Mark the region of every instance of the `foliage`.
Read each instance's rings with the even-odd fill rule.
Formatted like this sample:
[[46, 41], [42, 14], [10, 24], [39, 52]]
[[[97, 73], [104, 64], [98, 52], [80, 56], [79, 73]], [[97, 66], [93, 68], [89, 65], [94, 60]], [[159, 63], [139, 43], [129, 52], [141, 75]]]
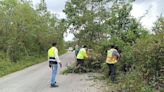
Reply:
[[76, 42], [74, 41], [68, 41], [66, 42], [65, 43], [65, 48], [67, 48], [71, 47], [75, 48], [76, 44]]
[[[120, 3], [114, 0], [102, 0], [98, 1], [92, 0], [82, 0], [77, 2], [76, 0], [72, 0], [68, 2], [67, 2], [66, 6], [64, 10], [67, 16], [67, 21], [70, 27], [71, 31], [75, 36], [76, 38], [76, 42], [81, 45], [85, 44], [90, 48], [92, 48], [95, 52], [96, 53], [101, 54], [102, 58], [102, 61], [105, 61], [106, 53], [107, 50], [111, 44], [116, 44], [120, 49], [123, 58], [120, 61], [120, 68], [123, 63], [131, 63], [131, 61], [133, 57], [131, 56], [132, 50], [132, 46], [136, 43], [137, 39], [139, 39], [148, 35], [148, 34], [147, 30], [143, 28], [137, 20], [130, 15], [130, 12], [132, 8], [132, 6], [130, 2]], [[112, 6], [110, 8], [109, 4], [110, 5]]]
[[55, 15], [50, 13], [47, 9], [46, 5], [44, 1], [45, 0], [41, 0], [41, 2], [35, 10], [32, 5], [28, 0], [1, 0], [0, 3], [0, 48], [2, 53], [5, 54], [5, 60], [9, 60], [13, 62], [16, 62], [21, 59], [25, 56], [33, 56], [40, 55], [44, 53], [47, 53], [47, 50], [50, 46], [53, 41], [55, 41], [58, 43], [59, 51], [65, 50], [64, 49], [64, 45], [63, 34], [66, 28], [65, 22], [66, 21], [57, 19]]
[[[75, 35], [77, 41], [80, 45], [85, 44], [87, 44], [89, 47], [94, 49], [95, 50], [104, 42], [110, 42], [110, 40], [115, 39], [120, 39], [124, 42], [132, 45], [133, 44], [134, 44], [136, 39], [147, 33], [136, 20], [132, 16], [131, 18], [130, 12], [132, 8], [131, 4], [128, 3], [122, 4], [119, 3], [106, 0], [97, 1], [93, 0], [82, 0], [77, 2], [76, 0], [72, 0], [69, 2], [67, 2], [64, 12], [66, 13], [68, 19], [67, 20], [67, 21], [69, 24], [71, 32]], [[112, 6], [113, 7], [109, 7], [108, 4], [111, 4]]]
[[118, 92], [158, 92], [158, 91], [154, 89], [149, 85], [146, 85], [148, 84], [144, 81], [143, 80], [142, 75], [140, 75], [140, 72], [135, 70], [131, 72], [125, 75], [126, 74], [120, 74], [122, 75], [118, 78], [119, 82], [119, 84], [117, 84], [116, 90], [117, 88]]
[[154, 36], [152, 36], [148, 38], [139, 40], [138, 43], [139, 44], [136, 44], [134, 48], [135, 48], [134, 51], [134, 57], [135, 57], [134, 59], [136, 60], [136, 64], [140, 66], [140, 70], [142, 73], [143, 78], [150, 84], [153, 86], [156, 86], [158, 88], [163, 86], [164, 84], [162, 81], [164, 81], [163, 75], [164, 57], [163, 53], [164, 51], [164, 46], [163, 48], [164, 44], [163, 42], [164, 38], [164, 34], [162, 31], [161, 33]]
[[26, 57], [22, 60], [17, 61], [17, 63], [12, 62], [3, 60], [1, 60], [0, 65], [0, 77], [8, 74], [14, 72], [25, 68], [38, 63], [42, 62], [46, 60], [45, 55], [40, 55], [42, 56], [38, 56], [32, 57], [34, 56], [28, 57]]
[[159, 33], [164, 31], [164, 17], [160, 16], [156, 22], [155, 21], [154, 26], [152, 31], [156, 33]]
[[99, 68], [100, 70], [101, 68], [101, 64], [104, 63], [100, 61], [102, 60], [98, 57], [98, 58], [93, 57], [95, 58], [92, 58], [86, 59], [83, 66], [77, 68], [76, 63], [73, 64], [69, 66], [62, 72], [63, 74], [72, 73], [80, 73], [95, 72], [100, 72]]
[[23, 69], [24, 68], [32, 65], [38, 63], [45, 61], [47, 56], [45, 55], [52, 42], [57, 42], [58, 44], [57, 43], [60, 55], [61, 54], [65, 52], [64, 45], [63, 35], [66, 28], [66, 24], [65, 20], [61, 19], [61, 20], [56, 18], [55, 14], [50, 13], [47, 9], [46, 4], [44, 0], [41, 0], [40, 5], [39, 3], [37, 7], [32, 6], [32, 2], [28, 0], [0, 0], [0, 76], [3, 76], [12, 72]]
[[[163, 50], [161, 47], [163, 48], [164, 44], [163, 45], [164, 36], [163, 32], [164, 28], [164, 18], [161, 16], [155, 23], [153, 30], [154, 34], [150, 34], [149, 30], [145, 29], [138, 20], [131, 16], [130, 13], [132, 6], [131, 2], [128, 2], [118, 3], [119, 0], [81, 0], [77, 1], [75, 0], [71, 0], [67, 2], [64, 11], [67, 16], [68, 27], [75, 36], [75, 43], [82, 45], [86, 45], [93, 49], [95, 53], [100, 54], [101, 58], [99, 63], [101, 67], [97, 67], [96, 70], [100, 69], [107, 74], [107, 68], [105, 63], [101, 63], [105, 61], [106, 54], [107, 48], [108, 50], [109, 45], [114, 44], [118, 46], [121, 53], [121, 58], [117, 65], [119, 71], [121, 71], [123, 64], [131, 64], [132, 71], [124, 77], [119, 79], [122, 80], [121, 85], [126, 85], [123, 87], [126, 92], [154, 92], [154, 88], [162, 89], [163, 85], [163, 74], [162, 76], [163, 70]], [[90, 60], [85, 62], [85, 68], [91, 71], [94, 66], [91, 64], [89, 64], [86, 62], [92, 63], [89, 61], [97, 62], [97, 58], [94, 61]], [[70, 70], [72, 71], [74, 67], [71, 67]], [[97, 57], [94, 54], [93, 57]], [[88, 68], [88, 64], [89, 65], [90, 68]]]

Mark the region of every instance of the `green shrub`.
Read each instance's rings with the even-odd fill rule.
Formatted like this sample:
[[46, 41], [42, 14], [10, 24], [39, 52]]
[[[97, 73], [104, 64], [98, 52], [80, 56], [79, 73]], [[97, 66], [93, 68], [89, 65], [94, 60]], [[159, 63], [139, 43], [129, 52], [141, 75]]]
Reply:
[[12, 62], [3, 60], [0, 62], [0, 77], [8, 74], [14, 72], [25, 68], [32, 65], [42, 62], [46, 60], [45, 55], [40, 55], [42, 56], [29, 57], [25, 57], [25, 58], [20, 60], [15, 63], [16, 62]]
[[158, 79], [161, 78], [163, 76], [164, 76], [162, 72], [163, 66], [164, 68], [164, 53], [163, 55], [164, 49], [164, 41], [163, 43], [164, 39], [164, 33], [160, 33], [160, 34], [155, 35], [145, 39], [140, 39], [136, 45], [134, 47], [134, 51], [133, 55], [136, 62], [136, 66], [138, 66], [140, 71], [142, 71], [139, 73], [141, 73], [145, 81], [146, 79], [147, 83], [158, 88], [159, 85], [164, 85], [164, 83], [161, 84], [161, 81], [164, 81], [163, 79]]
[[151, 86], [147, 85], [147, 84], [142, 77], [142, 75], [140, 75], [140, 72], [135, 70], [136, 71], [129, 72], [131, 73], [124, 75], [126, 74], [120, 74], [122, 75], [118, 78], [119, 80], [119, 84], [116, 86], [118, 86], [117, 90], [121, 90], [118, 92], [159, 92], [156, 90]]

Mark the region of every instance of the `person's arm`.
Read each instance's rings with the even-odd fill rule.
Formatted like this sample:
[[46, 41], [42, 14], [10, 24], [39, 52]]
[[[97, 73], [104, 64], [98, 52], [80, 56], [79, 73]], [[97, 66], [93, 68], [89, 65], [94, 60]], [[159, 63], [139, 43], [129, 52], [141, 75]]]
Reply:
[[51, 69], [51, 65], [49, 61], [49, 55], [48, 57], [49, 66]]
[[56, 58], [57, 62], [61, 62], [60, 61], [58, 54], [58, 50], [55, 50], [55, 60]]
[[55, 58], [56, 60], [60, 65], [62, 68], [62, 65], [58, 55], [58, 50], [56, 49], [54, 53], [55, 53]]
[[85, 49], [84, 53], [83, 53], [85, 58], [89, 58], [88, 57], [86, 50]]
[[120, 57], [120, 55], [116, 49], [115, 51], [113, 51], [112, 55], [115, 56], [119, 59]]

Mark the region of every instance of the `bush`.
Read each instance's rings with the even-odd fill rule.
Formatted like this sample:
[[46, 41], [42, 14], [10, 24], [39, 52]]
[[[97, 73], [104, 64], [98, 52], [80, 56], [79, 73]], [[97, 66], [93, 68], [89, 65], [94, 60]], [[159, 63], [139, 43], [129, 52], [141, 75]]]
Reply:
[[0, 77], [8, 74], [14, 72], [25, 68], [32, 65], [42, 62], [46, 60], [45, 55], [44, 56], [42, 55], [40, 56], [29, 57], [25, 57], [25, 58], [20, 60], [15, 63], [16, 62], [12, 62], [5, 60], [1, 60], [0, 65]]
[[63, 74], [72, 73], [85, 73], [92, 72], [96, 72], [100, 71], [101, 67], [101, 63], [100, 65], [101, 62], [99, 61], [89, 60], [85, 60], [84, 65], [83, 66], [78, 68], [76, 67], [76, 63], [72, 64], [72, 65], [67, 67], [63, 72]]
[[158, 34], [154, 36], [152, 36], [146, 39], [142, 39], [138, 41], [138, 42], [134, 47], [134, 55], [133, 55], [135, 60], [137, 61], [136, 66], [138, 66], [140, 71], [142, 71], [139, 73], [141, 73], [145, 81], [146, 79], [147, 83], [158, 88], [160, 88], [160, 86], [164, 86], [164, 83], [160, 81], [164, 81], [164, 77], [162, 76], [164, 76], [162, 70], [163, 72], [164, 62], [164, 54], [163, 56], [164, 48], [164, 39], [163, 37], [164, 33], [159, 33], [161, 34]]
[[136, 71], [129, 72], [131, 73], [124, 75], [126, 74], [121, 74], [121, 76], [119, 78], [119, 84], [116, 86], [120, 87], [116, 89], [120, 92], [158, 92], [150, 86], [148, 85], [147, 84], [145, 81], [144, 82], [141, 74], [140, 76], [140, 72], [135, 70]]

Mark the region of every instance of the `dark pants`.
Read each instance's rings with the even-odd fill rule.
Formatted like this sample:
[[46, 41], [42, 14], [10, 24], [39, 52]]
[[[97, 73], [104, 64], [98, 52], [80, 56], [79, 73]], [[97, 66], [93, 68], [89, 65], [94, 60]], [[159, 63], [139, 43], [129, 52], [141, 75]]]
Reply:
[[111, 76], [111, 79], [113, 83], [115, 80], [116, 71], [115, 66], [114, 64], [108, 64], [109, 72], [109, 76]]
[[77, 65], [75, 66], [79, 66], [80, 65], [81, 67], [84, 63], [84, 59], [77, 59]]

